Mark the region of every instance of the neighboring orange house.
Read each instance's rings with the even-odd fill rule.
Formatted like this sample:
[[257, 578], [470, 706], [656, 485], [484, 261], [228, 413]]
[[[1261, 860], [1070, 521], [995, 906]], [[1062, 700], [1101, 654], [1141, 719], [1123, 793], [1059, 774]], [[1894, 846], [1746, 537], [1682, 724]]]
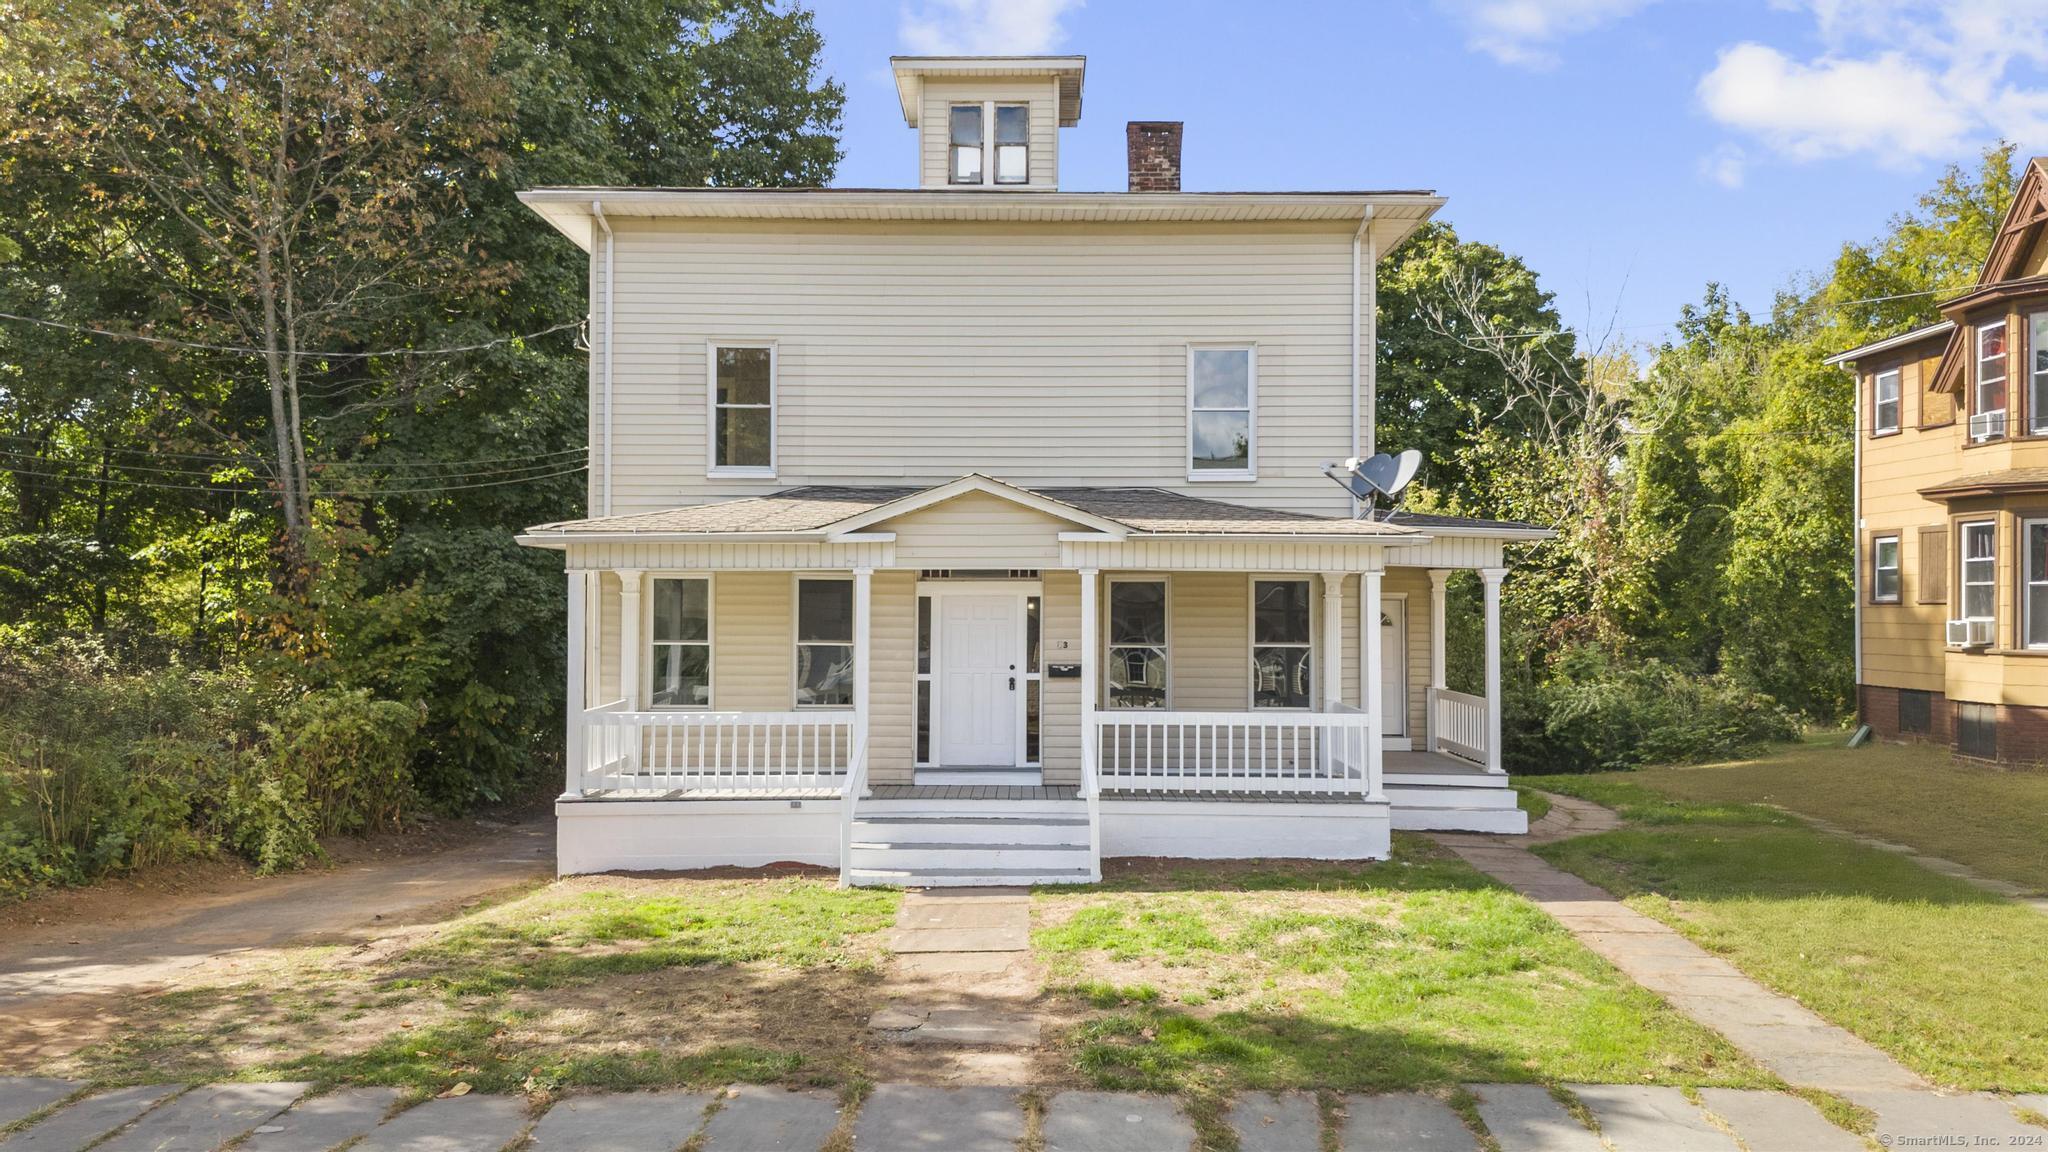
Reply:
[[2030, 161], [1973, 289], [1941, 306], [1945, 320], [1835, 356], [1857, 374], [1856, 527], [1856, 669], [1860, 714], [1881, 736], [1941, 740], [1970, 758], [2027, 762], [2048, 760], [2048, 158]]

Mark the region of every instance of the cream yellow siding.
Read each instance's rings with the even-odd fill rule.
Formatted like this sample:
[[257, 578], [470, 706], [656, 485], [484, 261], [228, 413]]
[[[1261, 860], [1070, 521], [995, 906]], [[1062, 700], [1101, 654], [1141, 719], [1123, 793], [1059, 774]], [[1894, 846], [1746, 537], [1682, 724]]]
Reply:
[[923, 97], [919, 114], [920, 184], [928, 188], [959, 188], [949, 182], [950, 146], [949, 125], [950, 109], [953, 104], [1024, 104], [1030, 108], [1030, 126], [1027, 185], [994, 185], [993, 123], [984, 123], [984, 187], [1017, 190], [1024, 188], [1053, 190], [1058, 184], [1058, 115], [1057, 81], [1049, 77], [1040, 79], [955, 79], [927, 78], [923, 83]]
[[736, 711], [785, 711], [794, 705], [794, 580], [788, 572], [719, 573], [712, 584], [713, 652], [712, 698], [715, 709]]
[[970, 492], [952, 499], [876, 525], [875, 530], [896, 533], [895, 562], [898, 567], [917, 569], [963, 568], [982, 569], [1041, 569], [1059, 565], [1061, 556], [1058, 533], [1080, 527], [987, 493]]
[[874, 572], [871, 590], [869, 696], [869, 772], [876, 783], [911, 783], [915, 749], [916, 572], [909, 571]]
[[[613, 512], [623, 514], [775, 491], [800, 484], [937, 484], [977, 471], [1025, 485], [1153, 486], [1247, 504], [1329, 515], [1348, 515], [1348, 499], [1319, 469], [1351, 453], [1352, 226], [1318, 223], [1240, 225], [1098, 224], [1043, 225], [697, 221], [615, 218], [617, 241]], [[1250, 342], [1258, 346], [1256, 481], [1190, 482], [1187, 478], [1187, 344]], [[776, 343], [776, 477], [768, 479], [707, 478], [707, 341]]]
[[[1042, 731], [1042, 773], [1047, 784], [1075, 784], [1079, 782], [1081, 749], [1081, 696], [1079, 679], [1047, 679], [1043, 682]], [[1080, 597], [1082, 584], [1077, 572], [1061, 571], [1044, 574], [1044, 608], [1043, 659], [1047, 663], [1077, 663], [1081, 649]]]

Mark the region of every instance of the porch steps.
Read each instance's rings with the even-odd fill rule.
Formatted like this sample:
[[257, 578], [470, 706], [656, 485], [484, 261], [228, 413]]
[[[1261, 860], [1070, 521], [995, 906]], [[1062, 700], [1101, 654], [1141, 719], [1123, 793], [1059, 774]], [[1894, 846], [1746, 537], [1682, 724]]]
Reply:
[[1527, 832], [1527, 815], [1519, 808], [1517, 795], [1504, 776], [1489, 774], [1442, 774], [1393, 776], [1390, 772], [1384, 787], [1392, 806], [1392, 828], [1405, 831], [1462, 831], [1504, 834], [1522, 834]]
[[870, 799], [859, 804], [851, 835], [849, 880], [856, 885], [897, 885], [907, 887], [992, 886], [1090, 882], [1093, 871], [1086, 806], [1070, 801], [911, 801]]

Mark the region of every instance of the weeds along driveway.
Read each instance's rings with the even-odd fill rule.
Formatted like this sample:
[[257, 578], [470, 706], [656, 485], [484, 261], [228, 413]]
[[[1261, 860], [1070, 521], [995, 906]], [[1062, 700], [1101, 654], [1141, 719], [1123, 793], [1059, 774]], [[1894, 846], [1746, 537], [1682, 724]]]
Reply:
[[121, 1022], [114, 1003], [127, 994], [179, 983], [208, 968], [235, 964], [236, 958], [296, 943], [361, 943], [409, 925], [437, 921], [480, 896], [545, 879], [553, 873], [553, 820], [531, 816], [515, 824], [496, 824], [472, 839], [445, 850], [351, 861], [327, 868], [273, 877], [227, 876], [200, 889], [174, 893], [142, 891], [116, 885], [76, 895], [40, 924], [36, 903], [9, 910], [11, 923], [0, 935], [0, 1070], [13, 1071], [96, 1040]]

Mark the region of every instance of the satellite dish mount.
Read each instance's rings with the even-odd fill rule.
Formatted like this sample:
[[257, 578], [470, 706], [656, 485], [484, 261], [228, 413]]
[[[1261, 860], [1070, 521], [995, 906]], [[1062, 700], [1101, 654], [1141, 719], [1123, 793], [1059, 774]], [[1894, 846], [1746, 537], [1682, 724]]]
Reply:
[[1376, 520], [1380, 499], [1389, 502], [1385, 519], [1390, 521], [1399, 507], [1399, 498], [1415, 477], [1422, 463], [1422, 455], [1418, 450], [1408, 449], [1396, 455], [1378, 454], [1368, 458], [1354, 458], [1326, 464], [1323, 471], [1351, 493], [1359, 503], [1358, 518], [1366, 520]]

